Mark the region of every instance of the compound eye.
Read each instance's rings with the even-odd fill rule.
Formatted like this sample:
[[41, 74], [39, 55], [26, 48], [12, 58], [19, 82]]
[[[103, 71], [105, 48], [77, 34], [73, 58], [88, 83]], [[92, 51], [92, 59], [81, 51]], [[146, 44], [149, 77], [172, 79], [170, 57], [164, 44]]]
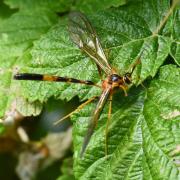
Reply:
[[119, 76], [115, 74], [114, 73], [111, 77], [112, 82], [116, 82], [119, 81]]

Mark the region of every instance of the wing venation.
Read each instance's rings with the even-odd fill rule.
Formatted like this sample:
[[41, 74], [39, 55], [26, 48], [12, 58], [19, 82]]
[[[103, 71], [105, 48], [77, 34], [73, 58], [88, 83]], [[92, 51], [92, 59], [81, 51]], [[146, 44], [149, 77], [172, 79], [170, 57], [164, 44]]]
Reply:
[[95, 31], [87, 18], [82, 13], [78, 12], [71, 12], [69, 16], [69, 24], [68, 28], [69, 30], [70, 36], [73, 42], [81, 49], [92, 58], [99, 67], [107, 74], [111, 74], [112, 69], [108, 62], [105, 54], [103, 50], [97, 35]]

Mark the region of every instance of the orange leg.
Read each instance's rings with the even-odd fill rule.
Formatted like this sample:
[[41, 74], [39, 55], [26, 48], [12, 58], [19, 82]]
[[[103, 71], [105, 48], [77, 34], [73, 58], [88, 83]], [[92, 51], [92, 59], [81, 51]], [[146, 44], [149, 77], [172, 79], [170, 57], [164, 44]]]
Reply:
[[123, 89], [123, 90], [125, 94], [125, 96], [128, 96], [126, 89], [127, 91], [127, 87], [126, 87], [122, 85], [118, 86], [122, 89]]
[[90, 103], [98, 97], [99, 96], [95, 96], [91, 98], [86, 101], [79, 106], [73, 111], [62, 118], [54, 123], [54, 125], [56, 125], [60, 123], [64, 120], [66, 119], [76, 112], [80, 111], [83, 107]]
[[107, 143], [108, 139], [108, 129], [110, 124], [112, 109], [112, 101], [113, 93], [111, 92], [109, 99], [110, 103], [109, 104], [108, 117], [106, 125], [105, 134], [105, 154], [107, 157], [108, 153], [108, 141]]

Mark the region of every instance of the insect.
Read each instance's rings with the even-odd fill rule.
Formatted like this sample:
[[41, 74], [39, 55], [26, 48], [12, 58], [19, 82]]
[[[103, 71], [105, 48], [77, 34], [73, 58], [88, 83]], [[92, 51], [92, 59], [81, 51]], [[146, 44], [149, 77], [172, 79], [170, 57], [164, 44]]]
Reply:
[[[71, 78], [55, 76], [38, 74], [23, 73], [17, 74], [13, 77], [17, 80], [28, 80], [47, 81], [64, 82], [75, 83], [79, 83], [92, 86], [101, 87], [102, 91], [97, 104], [93, 113], [91, 120], [90, 119], [86, 137], [85, 135], [80, 155], [82, 157], [85, 151], [96, 126], [101, 113], [107, 101], [109, 100], [109, 105], [108, 118], [105, 131], [106, 135], [105, 142], [106, 146], [105, 150], [107, 155], [107, 142], [108, 126], [110, 122], [110, 118], [112, 109], [112, 99], [114, 90], [119, 88], [123, 90], [127, 97], [127, 93], [126, 91], [132, 83], [131, 76], [134, 70], [136, 65], [140, 62], [140, 58], [137, 58], [136, 62], [132, 65], [130, 74], [129, 72], [121, 76], [112, 68], [108, 62], [107, 58], [96, 33], [96, 32], [89, 21], [85, 15], [79, 12], [72, 12], [69, 16], [69, 23], [68, 28], [72, 41], [84, 52], [91, 57], [92, 60], [96, 63], [99, 74], [102, 81], [101, 86], [91, 81], [81, 80]], [[79, 106], [75, 111], [80, 109], [95, 99], [97, 97], [92, 97], [84, 103]], [[64, 117], [61, 121], [71, 115], [74, 111], [73, 112]], [[104, 73], [105, 79], [102, 79], [102, 73]]]

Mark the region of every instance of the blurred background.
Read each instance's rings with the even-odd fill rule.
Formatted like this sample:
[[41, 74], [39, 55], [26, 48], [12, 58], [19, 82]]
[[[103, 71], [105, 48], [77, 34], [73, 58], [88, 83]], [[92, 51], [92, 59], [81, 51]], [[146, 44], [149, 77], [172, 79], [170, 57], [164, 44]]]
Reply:
[[77, 97], [68, 102], [58, 101], [52, 98], [44, 105], [42, 112], [39, 116], [35, 117], [27, 117], [25, 118], [21, 117], [16, 123], [12, 125], [12, 123], [8, 125], [0, 137], [0, 179], [12, 180], [25, 179], [47, 179], [51, 180], [59, 178], [60, 179], [73, 179], [72, 167], [73, 163], [72, 157], [73, 153], [72, 142], [72, 125], [69, 119], [64, 120], [60, 125], [53, 125], [53, 122], [55, 122], [73, 110], [77, 106], [79, 101]]

